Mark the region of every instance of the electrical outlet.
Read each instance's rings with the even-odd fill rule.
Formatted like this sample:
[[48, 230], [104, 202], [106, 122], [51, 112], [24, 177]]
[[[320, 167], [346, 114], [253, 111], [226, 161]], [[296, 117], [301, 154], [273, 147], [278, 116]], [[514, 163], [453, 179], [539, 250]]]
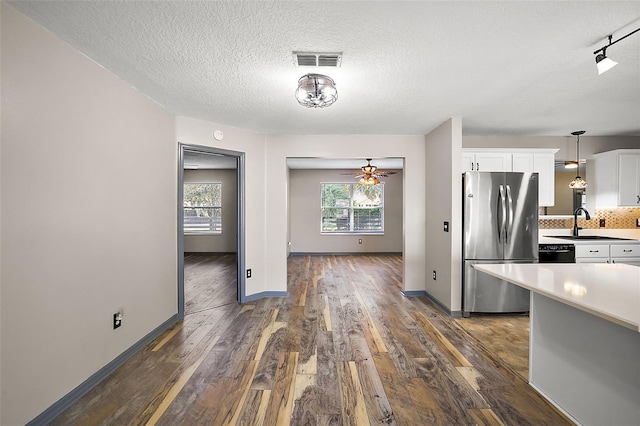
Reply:
[[602, 219], [599, 219], [599, 226], [601, 227], [605, 227], [605, 224], [606, 222], [604, 218], [600, 218]]
[[362, 239], [359, 239], [358, 242], [358, 244], [362, 244]]
[[121, 312], [117, 312], [113, 314], [113, 329], [115, 329], [119, 328], [122, 324], [122, 314]]
[[433, 275], [432, 273], [433, 280], [436, 280], [436, 272], [437, 271], [433, 270]]
[[252, 273], [251, 269], [247, 269], [246, 272], [246, 278], [251, 278], [252, 274]]

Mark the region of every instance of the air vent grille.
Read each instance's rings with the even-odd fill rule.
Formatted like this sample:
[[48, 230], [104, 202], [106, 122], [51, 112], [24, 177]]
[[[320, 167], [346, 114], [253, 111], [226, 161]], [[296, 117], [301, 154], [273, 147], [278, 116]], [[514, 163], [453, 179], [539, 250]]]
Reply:
[[332, 53], [303, 52], [293, 52], [295, 65], [299, 67], [303, 66], [322, 67], [341, 67], [342, 52]]

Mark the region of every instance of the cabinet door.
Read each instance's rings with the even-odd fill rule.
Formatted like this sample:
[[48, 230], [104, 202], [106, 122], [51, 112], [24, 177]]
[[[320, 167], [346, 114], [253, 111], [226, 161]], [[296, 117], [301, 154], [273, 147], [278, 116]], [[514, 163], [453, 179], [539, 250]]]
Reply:
[[531, 153], [514, 153], [512, 156], [512, 171], [517, 172], [523, 172], [527, 173], [537, 171], [534, 168], [534, 155]]
[[620, 154], [618, 158], [618, 206], [640, 206], [640, 180], [639, 163], [640, 155], [634, 154]]
[[576, 257], [575, 262], [576, 263], [609, 263], [609, 258], [598, 258], [594, 257], [580, 258]]
[[463, 152], [462, 155], [462, 161], [461, 165], [462, 169], [462, 173], [469, 171], [475, 171], [475, 154], [474, 154], [470, 152]]
[[492, 153], [486, 152], [475, 154], [476, 164], [476, 171], [495, 172], [512, 171], [511, 153], [502, 153], [496, 152]]
[[551, 153], [539, 153], [533, 154], [533, 171], [539, 173], [539, 206], [553, 206], [555, 203], [555, 154]]
[[620, 258], [613, 258], [611, 259], [611, 263], [625, 264], [636, 266], [640, 266], [640, 257], [624, 257]]

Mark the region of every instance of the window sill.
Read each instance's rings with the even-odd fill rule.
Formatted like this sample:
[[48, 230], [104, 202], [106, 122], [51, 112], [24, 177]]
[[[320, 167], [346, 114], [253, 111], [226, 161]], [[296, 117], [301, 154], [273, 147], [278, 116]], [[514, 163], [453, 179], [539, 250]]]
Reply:
[[218, 235], [222, 235], [222, 232], [196, 232], [188, 233], [186, 232], [182, 235], [187, 236], [205, 236]]

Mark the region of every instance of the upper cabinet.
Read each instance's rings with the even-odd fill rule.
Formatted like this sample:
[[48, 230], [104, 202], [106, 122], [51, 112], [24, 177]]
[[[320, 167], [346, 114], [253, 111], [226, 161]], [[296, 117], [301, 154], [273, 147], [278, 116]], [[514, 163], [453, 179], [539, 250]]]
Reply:
[[539, 206], [553, 206], [555, 190], [554, 185], [554, 166], [556, 149], [463, 149], [462, 158], [462, 171], [503, 171], [526, 172], [537, 172], [539, 176]]
[[594, 181], [589, 183], [590, 194], [592, 193], [596, 208], [609, 207], [640, 207], [640, 150], [634, 149], [623, 149], [594, 154]]
[[512, 171], [512, 157], [510, 153], [503, 152], [471, 150], [463, 150], [462, 159], [462, 166], [463, 172], [468, 171], [484, 171], [491, 172]]

